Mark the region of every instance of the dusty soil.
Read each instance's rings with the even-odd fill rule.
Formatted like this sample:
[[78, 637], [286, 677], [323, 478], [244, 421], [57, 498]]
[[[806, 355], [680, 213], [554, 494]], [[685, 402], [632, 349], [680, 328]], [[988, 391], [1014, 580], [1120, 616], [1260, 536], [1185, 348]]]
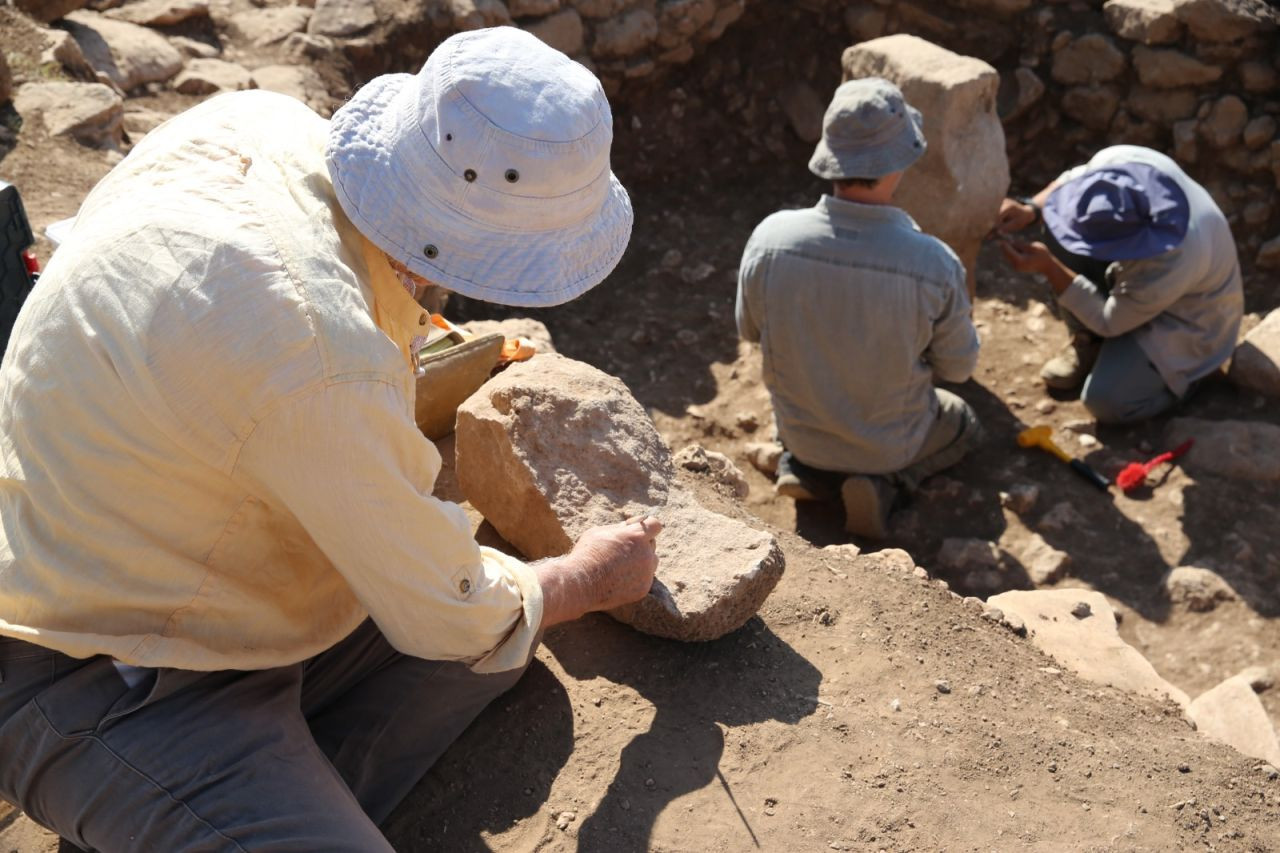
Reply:
[[[955, 390], [977, 407], [990, 436], [985, 448], [930, 484], [894, 521], [887, 552], [852, 559], [820, 547], [847, 541], [836, 509], [775, 499], [769, 480], [746, 463], [744, 445], [768, 438], [771, 415], [755, 348], [738, 343], [733, 320], [735, 272], [742, 246], [755, 223], [777, 208], [812, 204], [824, 188], [804, 170], [810, 148], [788, 132], [770, 93], [798, 76], [825, 92], [837, 82], [841, 34], [801, 32], [792, 18], [755, 15], [714, 45], [696, 65], [618, 106], [615, 163], [637, 206], [636, 230], [627, 257], [609, 281], [572, 305], [531, 314], [549, 326], [559, 350], [624, 378], [674, 449], [695, 442], [729, 455], [750, 478], [751, 495], [735, 505], [704, 481], [691, 484], [708, 503], [778, 531], [788, 556], [787, 574], [757, 619], [718, 642], [690, 646], [652, 639], [598, 616], [552, 631], [526, 679], [478, 720], [387, 823], [397, 850], [741, 850], [1216, 849], [1262, 851], [1280, 847], [1280, 785], [1250, 760], [1195, 734], [1177, 709], [1080, 681], [940, 587], [911, 574], [912, 563], [934, 570], [939, 546], [948, 537], [992, 538], [1013, 551], [1035, 530], [1073, 559], [1061, 585], [1094, 588], [1108, 595], [1122, 615], [1121, 632], [1172, 682], [1193, 696], [1247, 666], [1280, 664], [1280, 530], [1273, 487], [1174, 470], [1136, 498], [1102, 497], [1050, 458], [1015, 447], [1020, 424], [1051, 424], [1062, 441], [1108, 473], [1163, 449], [1164, 418], [1138, 428], [1097, 431], [1098, 445], [1086, 449], [1065, 425], [1088, 418], [1077, 400], [1046, 400], [1037, 367], [1066, 340], [1041, 283], [1009, 273], [992, 253], [982, 257], [975, 310], [984, 345], [977, 377]], [[46, 138], [29, 124], [0, 166], [0, 175], [19, 186], [36, 229], [74, 213], [82, 196], [121, 156]], [[1159, 581], [1170, 567], [1210, 565], [1233, 585], [1240, 599], [1199, 614], [1171, 605]], [[1218, 380], [1185, 407], [1186, 415], [1280, 421], [1280, 406]], [[0, 811], [0, 849], [39, 850], [53, 841]], [[998, 494], [1017, 484], [1036, 484], [1041, 497], [1023, 516], [1002, 509]], [[1056, 533], [1037, 526], [1044, 513], [1062, 501], [1084, 516], [1080, 529]], [[169, 94], [129, 100], [129, 105], [172, 112], [199, 99]], [[457, 320], [504, 315], [502, 310], [455, 297], [449, 311]], [[1280, 297], [1251, 273], [1248, 310], [1274, 308]], [[1016, 176], [1019, 190], [1033, 189], [1048, 176], [1031, 167]], [[0, 43], [11, 44], [19, 23], [0, 17]], [[1280, 689], [1261, 696], [1280, 724]], [[804, 54], [777, 52], [780, 43], [807, 44]], [[1062, 151], [1064, 163], [1087, 153]]]

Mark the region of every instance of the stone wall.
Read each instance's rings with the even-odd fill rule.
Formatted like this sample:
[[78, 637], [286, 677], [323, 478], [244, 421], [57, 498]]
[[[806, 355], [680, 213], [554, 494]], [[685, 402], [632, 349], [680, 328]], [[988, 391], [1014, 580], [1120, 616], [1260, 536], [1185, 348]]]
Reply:
[[[1122, 142], [1146, 145], [1170, 153], [1213, 193], [1233, 225], [1246, 266], [1274, 263], [1259, 247], [1280, 235], [1280, 39], [1278, 6], [1265, 0], [985, 0], [785, 0], [812, 14], [816, 27], [845, 29], [850, 44], [896, 33], [915, 34], [953, 51], [985, 60], [1001, 73], [999, 109], [1006, 131], [1016, 189], [1031, 190], [1100, 147]], [[365, 36], [350, 40], [348, 54], [362, 73], [373, 74], [431, 41], [419, 28], [425, 22], [441, 37], [452, 31], [509, 23], [528, 29], [595, 70], [616, 104], [625, 104], [633, 93], [661, 83], [665, 71], [692, 61], [750, 8], [782, 0], [427, 0], [416, 15], [417, 26], [382, 27], [398, 51]], [[807, 49], [804, 45], [779, 45], [779, 51]], [[318, 0], [319, 7], [352, 0]], [[768, 17], [753, 15], [757, 26]]]

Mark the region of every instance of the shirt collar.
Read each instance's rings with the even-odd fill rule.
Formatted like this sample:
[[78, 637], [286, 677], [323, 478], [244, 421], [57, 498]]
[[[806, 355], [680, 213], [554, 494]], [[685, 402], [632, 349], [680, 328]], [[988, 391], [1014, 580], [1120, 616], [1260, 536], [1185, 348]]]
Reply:
[[851, 222], [881, 222], [898, 225], [914, 230], [920, 230], [917, 224], [907, 212], [896, 206], [866, 204], [837, 198], [829, 194], [823, 194], [816, 207], [826, 212], [833, 219]]
[[374, 321], [399, 348], [411, 370], [416, 369], [410, 346], [414, 337], [425, 334], [430, 325], [430, 314], [412, 298], [398, 278], [382, 250], [361, 234], [362, 249], [369, 275], [369, 285], [374, 297]]

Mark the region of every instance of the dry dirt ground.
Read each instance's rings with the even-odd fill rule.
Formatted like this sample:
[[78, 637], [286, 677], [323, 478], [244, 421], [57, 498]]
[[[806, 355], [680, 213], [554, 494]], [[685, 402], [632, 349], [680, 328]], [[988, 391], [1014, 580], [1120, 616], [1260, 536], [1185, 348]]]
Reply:
[[[725, 92], [757, 93], [800, 73], [827, 87], [837, 83], [839, 36], [823, 35], [805, 55], [779, 57], [766, 28], [744, 26], [710, 49], [705, 61], [618, 109], [615, 164], [637, 205], [636, 233], [624, 262], [608, 282], [572, 305], [533, 314], [549, 326], [559, 350], [624, 378], [675, 450], [693, 441], [728, 454], [748, 475], [752, 489], [745, 504], [734, 504], [705, 482], [691, 483], [709, 504], [777, 530], [788, 556], [787, 574], [757, 619], [719, 642], [690, 646], [645, 637], [600, 616], [552, 631], [526, 679], [483, 714], [386, 824], [397, 850], [595, 851], [886, 850], [1272, 850], [1280, 848], [1280, 785], [1254, 761], [1199, 737], [1176, 709], [1081, 681], [912, 570], [912, 563], [931, 569], [946, 537], [980, 537], [1016, 547], [1052, 505], [1066, 501], [1084, 517], [1079, 529], [1042, 535], [1073, 558], [1062, 586], [1090, 587], [1108, 595], [1123, 616], [1121, 631], [1171, 681], [1193, 696], [1247, 666], [1280, 664], [1280, 536], [1274, 488], [1207, 476], [1195, 480], [1179, 469], [1136, 498], [1102, 497], [1049, 457], [1018, 449], [1013, 438], [1021, 424], [1051, 423], [1065, 443], [1108, 473], [1161, 449], [1165, 419], [1138, 428], [1098, 431], [1099, 445], [1085, 449], [1064, 425], [1088, 418], [1077, 400], [1045, 401], [1037, 368], [1065, 339], [1041, 283], [1006, 272], [992, 253], [982, 257], [975, 314], [985, 345], [976, 379], [955, 389], [981, 413], [990, 437], [984, 449], [938, 479], [896, 517], [887, 547], [906, 550], [851, 559], [819, 547], [847, 541], [834, 510], [775, 499], [769, 481], [746, 463], [743, 447], [767, 436], [771, 416], [755, 349], [738, 343], [733, 321], [734, 275], [742, 245], [756, 222], [779, 207], [812, 204], [823, 189], [804, 169], [809, 147], [790, 136], [769, 99], [728, 116]], [[73, 213], [86, 191], [120, 156], [46, 138], [29, 126], [0, 166], [0, 176], [18, 185], [37, 228]], [[1199, 614], [1171, 605], [1159, 582], [1170, 566], [1210, 564], [1236, 588], [1240, 599]], [[1280, 405], [1215, 382], [1185, 408], [1188, 415], [1280, 421]], [[0, 850], [45, 851], [54, 842], [0, 811]], [[1039, 503], [1022, 517], [1001, 509], [998, 492], [1028, 482], [1040, 487]], [[1249, 287], [1251, 312], [1276, 306], [1274, 287], [1254, 276]], [[456, 298], [449, 309], [458, 320], [502, 315], [490, 307]], [[172, 111], [195, 99], [157, 95], [143, 104]], [[1261, 696], [1280, 723], [1280, 689]], [[1047, 176], [1018, 175], [1021, 190]]]

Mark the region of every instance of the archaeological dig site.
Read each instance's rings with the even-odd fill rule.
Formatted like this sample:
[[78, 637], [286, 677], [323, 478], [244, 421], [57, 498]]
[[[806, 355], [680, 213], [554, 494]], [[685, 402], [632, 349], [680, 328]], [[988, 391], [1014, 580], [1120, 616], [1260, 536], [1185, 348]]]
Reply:
[[0, 853], [414, 851], [737, 853], [741, 851], [1280, 851], [1280, 1], [1252, 0], [4, 0], [0, 24]]

